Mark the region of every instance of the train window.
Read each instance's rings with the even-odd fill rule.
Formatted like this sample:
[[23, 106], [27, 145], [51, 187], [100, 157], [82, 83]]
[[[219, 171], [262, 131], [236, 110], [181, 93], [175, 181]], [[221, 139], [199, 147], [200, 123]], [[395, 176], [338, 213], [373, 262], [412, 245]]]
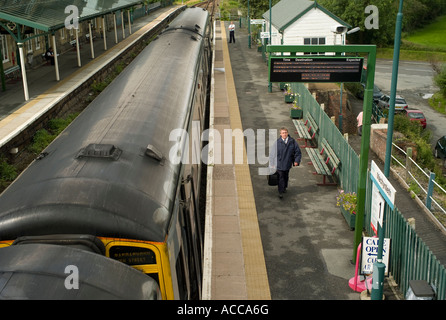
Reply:
[[155, 254], [151, 249], [139, 247], [125, 246], [114, 246], [110, 248], [109, 254], [110, 258], [117, 260], [128, 265], [139, 265], [152, 264], [156, 264], [156, 258]]

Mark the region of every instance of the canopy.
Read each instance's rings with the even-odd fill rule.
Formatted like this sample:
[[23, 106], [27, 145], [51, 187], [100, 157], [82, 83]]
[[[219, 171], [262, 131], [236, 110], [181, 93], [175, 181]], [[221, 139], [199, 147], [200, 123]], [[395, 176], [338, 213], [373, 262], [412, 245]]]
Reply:
[[78, 9], [79, 21], [88, 20], [100, 16], [131, 7], [138, 4], [144, 3], [144, 1], [126, 0], [0, 0], [0, 20], [4, 20], [18, 24], [27, 26], [41, 30], [45, 32], [50, 32], [64, 27], [66, 18], [73, 13], [68, 6], [74, 6]]

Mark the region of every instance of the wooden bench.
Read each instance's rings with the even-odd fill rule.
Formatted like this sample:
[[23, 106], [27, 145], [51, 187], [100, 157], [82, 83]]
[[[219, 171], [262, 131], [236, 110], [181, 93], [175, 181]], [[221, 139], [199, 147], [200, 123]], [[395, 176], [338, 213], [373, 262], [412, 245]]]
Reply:
[[20, 77], [20, 67], [21, 66], [18, 65], [14, 66], [5, 70], [4, 71], [5, 76], [8, 78], [13, 79], [18, 79], [16, 78]]
[[323, 175], [323, 183], [317, 185], [337, 185], [335, 182], [329, 183], [326, 182], [326, 177], [332, 177], [336, 169], [340, 166], [341, 162], [336, 154], [325, 138], [323, 138], [320, 146], [321, 150], [314, 148], [310, 148], [306, 149], [311, 161], [310, 164], [312, 164], [316, 170], [315, 174]]
[[15, 78], [19, 76], [20, 74], [20, 66], [16, 65], [18, 66], [15, 66], [5, 70], [5, 76], [9, 78], [10, 77]]
[[300, 147], [303, 148], [313, 148], [317, 147], [310, 144], [307, 144], [312, 141], [315, 137], [319, 129], [318, 125], [310, 114], [307, 114], [307, 118], [305, 121], [301, 120], [294, 120], [293, 118], [293, 123], [296, 129], [296, 133], [301, 137], [297, 140], [305, 140], [305, 145]]

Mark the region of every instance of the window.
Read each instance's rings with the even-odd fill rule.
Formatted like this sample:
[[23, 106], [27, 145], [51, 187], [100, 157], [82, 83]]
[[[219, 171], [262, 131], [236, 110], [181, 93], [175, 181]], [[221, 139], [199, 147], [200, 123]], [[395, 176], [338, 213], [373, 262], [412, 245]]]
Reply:
[[[315, 37], [313, 38], [304, 38], [304, 45], [324, 45], [326, 44], [326, 40], [324, 37], [320, 37], [320, 38]], [[325, 53], [323, 52], [315, 53], [305, 52], [304, 54], [308, 55], [309, 54], [325, 55]]]
[[[42, 49], [41, 48], [41, 37], [36, 37], [35, 40], [35, 46], [36, 50]], [[36, 29], [34, 29], [34, 32], [37, 36], [37, 34], [41, 33], [40, 30]]]
[[7, 43], [7, 39], [5, 35], [0, 35], [0, 46], [2, 54], [2, 62], [5, 63], [9, 61], [8, 48]]

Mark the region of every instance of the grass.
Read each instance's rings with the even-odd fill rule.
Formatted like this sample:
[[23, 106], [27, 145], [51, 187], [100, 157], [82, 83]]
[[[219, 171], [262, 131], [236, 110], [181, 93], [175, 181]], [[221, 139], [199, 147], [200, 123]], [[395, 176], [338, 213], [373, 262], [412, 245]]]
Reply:
[[[425, 61], [435, 61], [446, 62], [446, 37], [444, 36], [446, 33], [446, 15], [438, 18], [431, 24], [427, 25], [426, 27], [408, 35], [403, 35], [400, 51], [400, 60]], [[393, 46], [386, 48], [379, 48], [377, 51], [377, 57], [385, 59], [393, 59]]]
[[446, 15], [438, 18], [432, 23], [428, 25], [424, 28], [404, 38], [406, 41], [426, 47], [431, 48], [434, 50], [442, 51], [446, 52], [446, 36], [445, 38], [446, 30]]
[[78, 113], [74, 113], [69, 115], [65, 118], [58, 118], [50, 120], [48, 124], [48, 128], [38, 130], [34, 135], [32, 144], [29, 147], [29, 151], [33, 152], [34, 154], [38, 154], [50, 144], [69, 124], [77, 117]]

